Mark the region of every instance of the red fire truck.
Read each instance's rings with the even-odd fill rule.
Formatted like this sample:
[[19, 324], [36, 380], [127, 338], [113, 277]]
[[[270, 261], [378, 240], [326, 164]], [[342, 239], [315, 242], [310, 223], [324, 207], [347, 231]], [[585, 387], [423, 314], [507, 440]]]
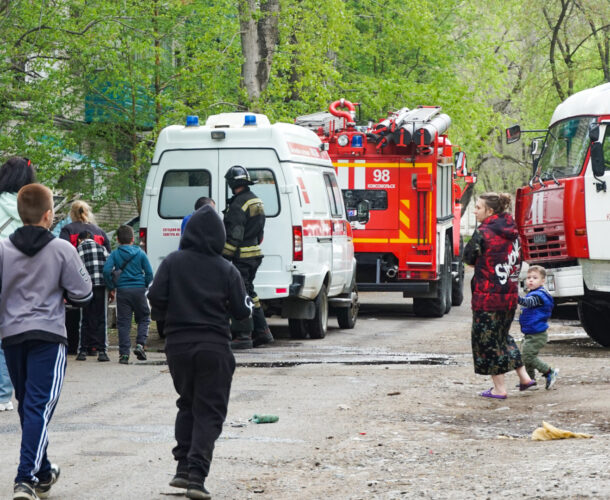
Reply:
[[343, 99], [330, 104], [329, 111], [298, 117], [296, 123], [314, 130], [327, 145], [329, 154], [335, 166], [347, 211], [352, 219], [353, 238], [357, 264], [357, 285], [359, 291], [396, 291], [413, 298], [415, 315], [439, 317], [450, 311], [452, 305], [461, 305], [463, 298], [464, 265], [461, 258], [462, 244], [460, 237], [461, 216], [471, 196], [476, 177], [467, 170], [465, 154], [452, 145], [446, 134], [452, 120], [437, 106], [420, 106], [413, 109], [402, 108], [381, 121], [363, 126], [356, 125], [356, 104]]
[[[610, 346], [610, 193], [607, 188], [610, 181], [610, 82], [572, 95], [557, 107], [551, 119], [546, 137], [533, 140], [531, 150], [534, 160], [533, 175], [528, 185], [517, 190], [515, 209], [525, 262], [544, 266], [547, 271], [547, 287], [557, 303], [577, 301], [580, 321], [588, 335], [604, 346]], [[508, 143], [520, 140], [521, 128], [517, 125], [506, 130]]]

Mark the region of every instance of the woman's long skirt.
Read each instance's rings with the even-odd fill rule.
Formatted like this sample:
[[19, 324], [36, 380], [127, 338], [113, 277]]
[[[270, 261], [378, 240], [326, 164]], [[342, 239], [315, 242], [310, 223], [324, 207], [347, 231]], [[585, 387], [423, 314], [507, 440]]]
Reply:
[[509, 331], [516, 310], [501, 311], [486, 311], [474, 310], [471, 337], [475, 373], [483, 375], [496, 375], [503, 374], [523, 366], [520, 352]]

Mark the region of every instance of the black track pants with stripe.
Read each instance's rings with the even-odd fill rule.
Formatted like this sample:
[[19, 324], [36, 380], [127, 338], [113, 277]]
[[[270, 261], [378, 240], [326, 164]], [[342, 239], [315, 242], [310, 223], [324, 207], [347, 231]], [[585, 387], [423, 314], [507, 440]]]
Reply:
[[48, 435], [48, 426], [58, 401], [63, 383], [66, 365], [66, 345], [34, 340], [4, 347], [7, 365], [14, 388], [15, 396], [18, 402], [18, 411], [22, 432], [20, 459], [15, 482], [26, 481], [34, 484], [41, 478], [48, 477], [51, 465], [47, 457]]

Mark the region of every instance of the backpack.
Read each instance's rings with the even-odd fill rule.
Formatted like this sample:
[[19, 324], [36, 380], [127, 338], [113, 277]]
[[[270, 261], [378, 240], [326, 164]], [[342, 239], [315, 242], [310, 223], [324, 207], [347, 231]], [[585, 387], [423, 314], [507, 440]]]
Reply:
[[137, 254], [135, 252], [130, 258], [125, 261], [124, 262], [121, 266], [117, 268], [115, 267], [112, 271], [111, 273], [113, 282], [115, 286], [118, 286], [118, 283], [121, 275], [123, 271], [126, 266]]

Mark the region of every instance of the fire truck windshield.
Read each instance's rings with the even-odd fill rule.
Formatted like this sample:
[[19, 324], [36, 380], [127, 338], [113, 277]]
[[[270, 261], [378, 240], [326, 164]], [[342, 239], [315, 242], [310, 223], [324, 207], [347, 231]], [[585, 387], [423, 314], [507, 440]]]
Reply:
[[570, 177], [578, 175], [582, 169], [584, 160], [590, 144], [589, 133], [589, 125], [597, 118], [589, 116], [581, 116], [562, 121], [555, 124], [549, 129], [539, 162], [537, 172], [543, 180], [566, 177]]

